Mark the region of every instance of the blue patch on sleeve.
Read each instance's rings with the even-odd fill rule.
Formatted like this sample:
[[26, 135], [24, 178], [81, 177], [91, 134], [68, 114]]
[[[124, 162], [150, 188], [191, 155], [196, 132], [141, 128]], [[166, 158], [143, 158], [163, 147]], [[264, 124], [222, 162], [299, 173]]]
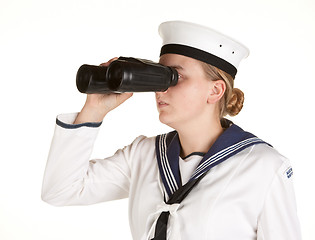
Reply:
[[287, 178], [292, 178], [290, 177], [294, 174], [293, 173], [292, 167], [289, 167], [286, 171]]

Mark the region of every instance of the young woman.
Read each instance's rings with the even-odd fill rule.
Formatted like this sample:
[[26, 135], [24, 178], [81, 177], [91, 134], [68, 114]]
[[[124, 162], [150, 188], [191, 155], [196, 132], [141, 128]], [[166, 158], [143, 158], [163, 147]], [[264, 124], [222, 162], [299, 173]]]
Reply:
[[89, 160], [97, 133], [106, 114], [131, 97], [131, 93], [101, 95], [89, 94], [80, 114], [67, 114], [58, 116], [57, 123], [44, 178], [42, 194], [43, 200], [54, 205], [77, 205], [90, 204], [128, 197], [130, 224], [133, 239], [150, 240], [167, 239], [180, 240], [202, 239], [221, 240], [235, 239], [244, 240], [260, 240], [301, 239], [292, 183], [292, 169], [288, 160], [277, 152], [272, 146], [223, 118], [227, 114], [234, 116], [241, 110], [244, 98], [243, 93], [232, 86], [239, 62], [248, 55], [248, 50], [241, 44], [223, 35], [205, 27], [185, 22], [174, 21], [161, 24], [159, 30], [163, 40], [160, 59], [162, 65], [174, 67], [178, 72], [179, 78], [178, 83], [165, 91], [156, 93], [156, 100], [160, 121], [173, 128], [173, 132], [149, 138], [141, 136], [128, 146], [118, 151], [111, 157], [104, 159]]

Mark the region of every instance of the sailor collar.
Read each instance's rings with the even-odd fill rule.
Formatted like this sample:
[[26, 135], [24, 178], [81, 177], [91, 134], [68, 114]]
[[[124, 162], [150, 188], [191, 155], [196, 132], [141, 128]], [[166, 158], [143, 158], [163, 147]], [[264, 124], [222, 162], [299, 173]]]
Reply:
[[[245, 131], [237, 125], [226, 119], [222, 121], [226, 127], [225, 131], [222, 133], [204, 156], [193, 173], [189, 181], [196, 179], [207, 173], [210, 169], [249, 147], [255, 144], [268, 144], [251, 133]], [[156, 136], [156, 154], [160, 175], [168, 198], [172, 196], [182, 185], [179, 167], [180, 143], [177, 131], [174, 131], [169, 133]]]

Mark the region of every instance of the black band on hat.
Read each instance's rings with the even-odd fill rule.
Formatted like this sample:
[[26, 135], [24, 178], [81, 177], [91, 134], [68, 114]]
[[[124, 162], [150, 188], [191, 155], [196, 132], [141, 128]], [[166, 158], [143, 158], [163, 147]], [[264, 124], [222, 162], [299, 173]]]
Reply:
[[193, 58], [212, 65], [224, 71], [229, 74], [230, 74], [234, 79], [237, 72], [237, 69], [231, 64], [223, 59], [216, 56], [212, 54], [196, 48], [184, 45], [178, 44], [167, 44], [163, 46], [162, 46], [161, 50], [160, 55], [161, 56], [168, 53], [178, 54]]

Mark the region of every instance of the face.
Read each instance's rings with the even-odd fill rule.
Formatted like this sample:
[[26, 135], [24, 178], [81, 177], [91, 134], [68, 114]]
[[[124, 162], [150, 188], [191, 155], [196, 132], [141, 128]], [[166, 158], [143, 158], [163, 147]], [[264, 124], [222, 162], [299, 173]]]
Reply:
[[177, 129], [182, 126], [188, 126], [192, 124], [200, 124], [204, 118], [209, 118], [209, 106], [208, 99], [212, 86], [213, 82], [207, 78], [201, 64], [195, 59], [175, 54], [166, 54], [161, 56], [160, 61], [162, 65], [174, 67], [178, 72], [179, 76], [178, 83], [164, 92], [156, 92], [156, 98], [157, 106], [159, 114], [159, 118], [161, 122], [175, 129]]

